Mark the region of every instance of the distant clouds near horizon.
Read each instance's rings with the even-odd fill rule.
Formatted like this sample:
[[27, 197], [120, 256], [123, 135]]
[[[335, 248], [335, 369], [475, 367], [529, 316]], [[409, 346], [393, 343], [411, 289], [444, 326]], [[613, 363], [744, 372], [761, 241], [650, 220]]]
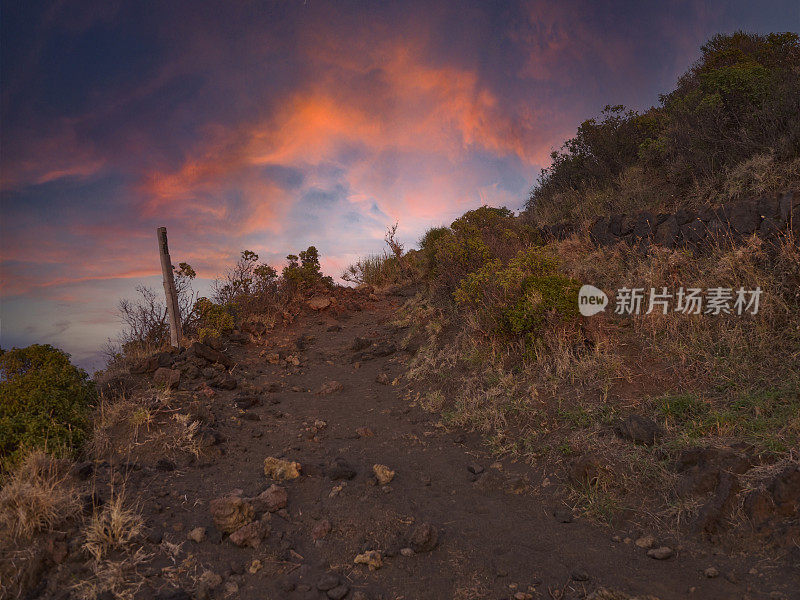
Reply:
[[715, 33], [740, 28], [762, 32], [799, 28], [797, 2], [541, 2], [308, 2], [29, 2], [4, 4], [1, 34], [0, 235], [0, 343], [4, 347], [47, 341], [73, 352], [78, 362], [97, 367], [96, 349], [119, 328], [113, 311], [118, 297], [133, 294], [136, 284], [158, 285], [155, 227], [168, 226], [173, 260], [190, 262], [205, 281], [217, 274], [246, 247], [278, 267], [285, 255], [314, 244], [321, 250], [325, 271], [337, 276], [356, 256], [380, 250], [385, 227], [399, 220], [402, 239], [411, 246], [427, 227], [448, 223], [464, 211], [486, 203], [519, 209], [551, 150], [604, 105], [620, 103], [640, 109], [653, 105], [697, 56], [700, 44]]

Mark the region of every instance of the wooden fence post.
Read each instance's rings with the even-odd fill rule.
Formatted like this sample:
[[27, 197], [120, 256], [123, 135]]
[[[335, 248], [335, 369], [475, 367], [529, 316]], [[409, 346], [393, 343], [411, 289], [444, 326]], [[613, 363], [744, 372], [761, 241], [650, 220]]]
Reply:
[[157, 235], [161, 265], [168, 317], [170, 322], [170, 335], [171, 345], [175, 347], [179, 346], [181, 339], [181, 326], [178, 299], [174, 281], [173, 271], [169, 254], [166, 227], [161, 227], [157, 229]]

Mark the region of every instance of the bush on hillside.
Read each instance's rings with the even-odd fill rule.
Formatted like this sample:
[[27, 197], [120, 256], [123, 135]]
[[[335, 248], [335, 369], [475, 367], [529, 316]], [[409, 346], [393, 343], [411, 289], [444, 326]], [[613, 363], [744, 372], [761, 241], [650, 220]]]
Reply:
[[369, 255], [359, 259], [347, 268], [341, 277], [345, 281], [361, 285], [369, 285], [375, 287], [381, 287], [402, 282], [405, 273], [399, 259], [394, 256], [389, 256], [385, 253]]
[[240, 257], [233, 267], [227, 270], [223, 277], [214, 281], [214, 301], [219, 305], [229, 305], [242, 311], [255, 310], [259, 309], [257, 305], [276, 295], [278, 288], [278, 276], [276, 270], [266, 263], [259, 263], [259, 255], [249, 250], [243, 250]]
[[430, 269], [429, 274], [435, 286], [448, 293], [453, 293], [464, 277], [478, 270], [492, 260], [506, 261], [515, 255], [521, 245], [526, 245], [536, 241], [536, 234], [532, 229], [515, 218], [513, 212], [503, 207], [499, 208], [484, 206], [477, 209], [469, 211], [454, 221], [449, 228], [437, 228], [426, 233], [422, 240], [422, 252]]
[[462, 307], [470, 311], [479, 330], [487, 337], [499, 337], [519, 336], [533, 342], [539, 336], [545, 324], [573, 322], [578, 316], [578, 291], [581, 285], [560, 272], [557, 259], [538, 247], [520, 251], [505, 267], [499, 259], [491, 260], [478, 270], [463, 279], [455, 293], [455, 300]]
[[361, 285], [367, 285], [379, 288], [390, 285], [407, 283], [416, 279], [419, 275], [420, 268], [419, 263], [420, 257], [416, 250], [405, 251], [404, 246], [397, 238], [398, 223], [387, 228], [384, 241], [389, 251], [384, 250], [381, 254], [373, 254], [359, 259], [345, 270], [341, 277], [345, 281]]
[[32, 449], [45, 449], [54, 455], [65, 455], [74, 452], [86, 440], [90, 427], [90, 410], [96, 399], [95, 387], [85, 371], [72, 365], [67, 354], [49, 345], [33, 345], [26, 348], [3, 351], [0, 355], [0, 465], [6, 468]]

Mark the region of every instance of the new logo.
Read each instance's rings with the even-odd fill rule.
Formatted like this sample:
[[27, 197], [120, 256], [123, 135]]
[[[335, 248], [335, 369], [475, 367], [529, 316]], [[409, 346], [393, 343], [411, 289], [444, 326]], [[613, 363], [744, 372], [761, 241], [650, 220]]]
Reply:
[[608, 304], [609, 300], [607, 295], [601, 290], [591, 285], [583, 285], [579, 291], [578, 297], [579, 311], [582, 316], [591, 316], [603, 311]]

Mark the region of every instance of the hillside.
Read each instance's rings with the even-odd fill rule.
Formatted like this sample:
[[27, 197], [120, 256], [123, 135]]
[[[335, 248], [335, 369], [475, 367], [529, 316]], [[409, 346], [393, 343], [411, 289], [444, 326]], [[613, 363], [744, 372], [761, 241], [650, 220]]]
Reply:
[[[183, 352], [156, 356], [155, 371], [126, 377], [126, 397], [106, 406], [96, 427], [91, 459], [69, 465], [55, 462], [55, 490], [81, 500], [76, 506], [59, 506], [50, 530], [35, 546], [4, 554], [1, 573], [6, 595], [21, 585], [40, 598], [374, 598], [412, 597], [417, 598], [677, 598], [691, 590], [699, 598], [792, 597], [795, 578], [791, 568], [759, 556], [727, 557], [693, 540], [631, 522], [599, 528], [582, 514], [558, 484], [559, 473], [497, 455], [476, 433], [465, 432], [425, 410], [425, 403], [403, 382], [410, 351], [400, 349], [410, 327], [392, 323], [403, 296], [340, 291], [326, 297], [330, 306], [319, 311], [304, 309], [293, 324], [247, 340], [240, 334], [224, 339], [216, 349], [196, 343]], [[11, 493], [30, 494], [12, 483], [2, 496], [4, 510], [8, 510]], [[166, 370], [182, 374], [165, 389], [157, 385]], [[186, 364], [205, 365], [194, 377]], [[32, 508], [18, 504], [18, 515], [30, 514]]]

